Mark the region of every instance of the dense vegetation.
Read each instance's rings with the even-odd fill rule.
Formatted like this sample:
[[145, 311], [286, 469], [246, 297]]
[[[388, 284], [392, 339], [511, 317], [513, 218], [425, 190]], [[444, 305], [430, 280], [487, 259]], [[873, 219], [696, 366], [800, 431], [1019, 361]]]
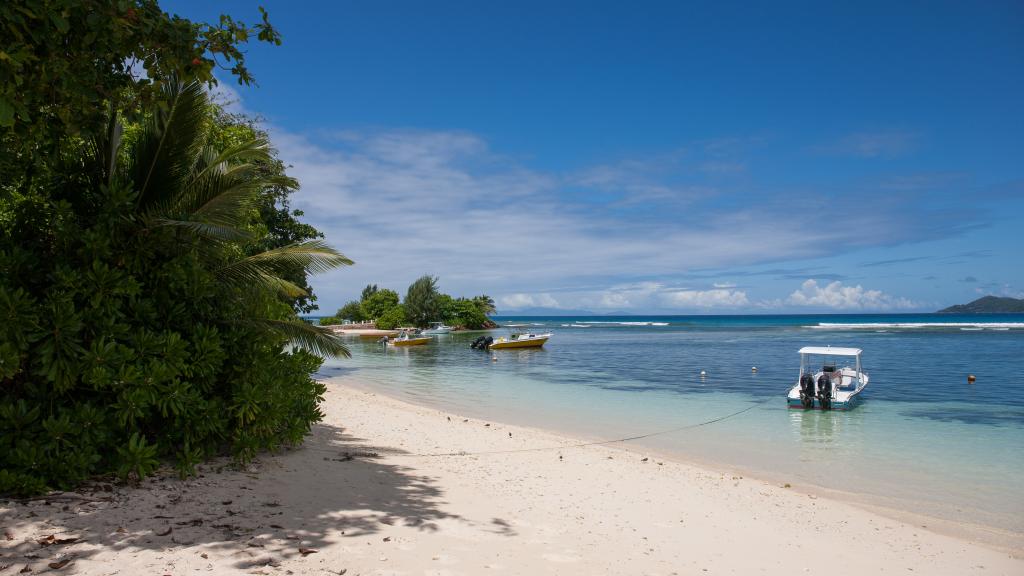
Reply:
[[355, 322], [374, 321], [378, 328], [391, 329], [402, 326], [427, 327], [430, 322], [441, 321], [457, 328], [472, 329], [490, 328], [496, 326], [487, 316], [495, 312], [494, 300], [484, 294], [473, 298], [454, 298], [438, 291], [436, 277], [427, 275], [418, 279], [408, 287], [404, 302], [400, 302], [398, 293], [392, 290], [379, 288], [375, 285], [369, 285], [362, 291], [360, 300], [348, 302], [332, 316], [320, 319], [322, 325], [339, 324], [346, 320]]
[[[347, 353], [338, 340], [296, 316], [314, 309], [306, 275], [349, 263], [289, 210], [287, 198], [296, 188], [262, 132], [248, 119], [225, 114], [209, 102], [204, 89], [214, 57], [231, 56], [240, 81], [250, 82], [237, 45], [246, 40], [249, 29], [229, 18], [212, 27], [168, 16], [151, 0], [108, 2], [63, 0], [32, 2], [15, 0], [0, 6], [2, 36], [0, 124], [0, 328], [0, 494], [22, 495], [72, 486], [96, 474], [111, 472], [140, 479], [168, 458], [186, 475], [202, 460], [227, 451], [243, 462], [262, 450], [300, 441], [319, 418], [323, 386], [310, 378], [324, 355]], [[149, 79], [139, 80], [122, 69], [129, 57], [145, 61]], [[262, 39], [278, 41], [265, 19], [258, 32]]]
[[937, 311], [939, 313], [1024, 313], [1024, 299], [1019, 299], [1008, 297], [998, 297], [989, 295], [978, 299], [967, 304], [956, 305]]

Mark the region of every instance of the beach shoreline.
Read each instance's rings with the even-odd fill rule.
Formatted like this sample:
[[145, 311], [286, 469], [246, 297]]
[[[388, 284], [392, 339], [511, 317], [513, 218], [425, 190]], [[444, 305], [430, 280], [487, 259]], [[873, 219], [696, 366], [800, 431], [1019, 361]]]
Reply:
[[[150, 479], [137, 488], [98, 488], [71, 498], [0, 504], [0, 518], [8, 537], [0, 540], [0, 564], [29, 565], [36, 572], [46, 571], [49, 564], [70, 558], [61, 574], [193, 573], [396, 574], [592, 574], [789, 573], [854, 574], [912, 570], [930, 574], [1015, 574], [1024, 571], [1020, 555], [899, 520], [845, 502], [727, 471], [709, 469], [656, 453], [615, 446], [570, 447], [580, 441], [541, 430], [464, 417], [330, 381], [323, 406], [325, 417], [300, 448], [262, 457], [245, 471], [208, 465], [201, 476], [183, 481], [166, 475]], [[41, 543], [49, 536], [79, 539], [65, 544]]]

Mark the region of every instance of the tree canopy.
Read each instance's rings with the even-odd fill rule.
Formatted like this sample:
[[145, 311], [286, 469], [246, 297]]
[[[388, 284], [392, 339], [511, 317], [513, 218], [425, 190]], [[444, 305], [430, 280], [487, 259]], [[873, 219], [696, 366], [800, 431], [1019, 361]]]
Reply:
[[216, 24], [195, 23], [163, 12], [155, 0], [13, 0], [0, 6], [0, 243], [0, 494], [29, 494], [52, 488], [69, 488], [94, 474], [113, 472], [140, 479], [168, 459], [185, 475], [207, 457], [228, 452], [244, 462], [261, 450], [299, 441], [319, 419], [324, 386], [311, 378], [325, 355], [348, 353], [330, 332], [301, 321], [296, 314], [316, 308], [306, 276], [352, 262], [323, 242], [321, 233], [300, 221], [301, 212], [289, 209], [288, 198], [298, 187], [277, 158], [265, 132], [249, 118], [227, 114], [209, 102], [206, 92], [215, 66], [225, 67], [242, 83], [252, 83], [241, 47], [251, 37], [276, 44], [280, 39], [265, 17], [253, 28], [224, 15]]
[[[356, 321], [369, 320], [376, 321], [376, 328], [389, 329], [411, 325], [423, 327], [436, 320], [463, 329], [480, 329], [497, 326], [488, 317], [494, 310], [494, 300], [484, 294], [473, 298], [456, 298], [440, 292], [437, 287], [437, 278], [427, 275], [418, 279], [408, 288], [404, 302], [400, 302], [398, 292], [385, 288], [380, 288], [374, 284], [369, 285], [363, 290], [361, 301], [351, 301], [337, 311], [336, 315], [321, 318], [320, 323], [324, 325], [339, 324], [346, 320]], [[418, 313], [419, 321], [412, 315]]]

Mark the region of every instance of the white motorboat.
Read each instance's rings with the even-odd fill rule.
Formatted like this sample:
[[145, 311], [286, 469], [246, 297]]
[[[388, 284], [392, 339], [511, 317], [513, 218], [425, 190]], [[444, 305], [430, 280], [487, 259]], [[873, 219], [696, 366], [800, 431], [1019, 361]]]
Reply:
[[[833, 410], [847, 410], [855, 406], [859, 399], [860, 394], [868, 384], [868, 374], [863, 371], [861, 361], [862, 350], [857, 348], [825, 347], [812, 347], [800, 348], [799, 353], [801, 358], [800, 373], [797, 382], [788, 393], [787, 402], [790, 408]], [[837, 365], [837, 359], [846, 365]]]
[[442, 322], [432, 322], [429, 328], [423, 330], [419, 333], [426, 335], [432, 335], [447, 334], [451, 332], [454, 328], [446, 325]]

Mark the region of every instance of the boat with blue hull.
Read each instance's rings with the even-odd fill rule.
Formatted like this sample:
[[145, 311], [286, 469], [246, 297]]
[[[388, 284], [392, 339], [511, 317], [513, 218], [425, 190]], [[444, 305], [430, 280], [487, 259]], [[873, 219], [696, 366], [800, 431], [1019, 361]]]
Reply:
[[861, 359], [862, 350], [858, 348], [824, 347], [809, 346], [799, 349], [801, 359], [800, 372], [797, 382], [790, 390], [787, 396], [788, 407], [798, 409], [849, 410], [859, 403], [861, 393], [868, 384], [869, 376], [862, 368]]

